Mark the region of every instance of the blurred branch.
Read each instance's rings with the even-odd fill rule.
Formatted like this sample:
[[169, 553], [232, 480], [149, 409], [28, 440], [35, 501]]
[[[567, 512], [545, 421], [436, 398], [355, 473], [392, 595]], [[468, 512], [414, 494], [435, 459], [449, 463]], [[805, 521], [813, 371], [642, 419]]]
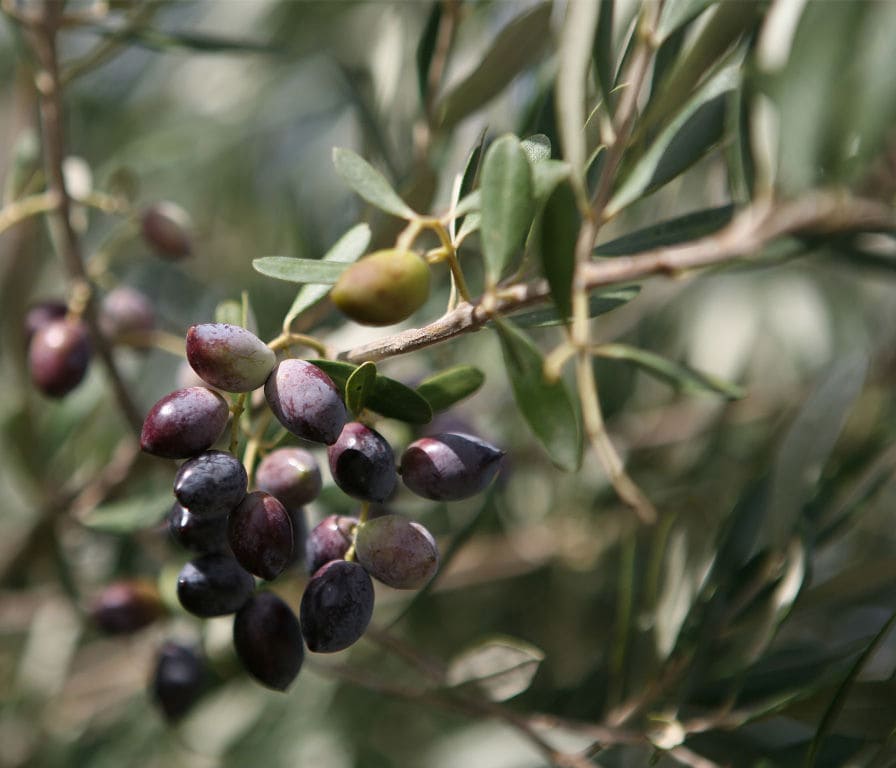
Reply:
[[[711, 235], [679, 245], [661, 247], [633, 255], [582, 264], [584, 284], [590, 290], [629, 282], [654, 276], [680, 277], [689, 272], [756, 256], [765, 246], [782, 237], [797, 234], [830, 234], [867, 230], [896, 230], [896, 210], [877, 201], [857, 198], [835, 191], [819, 191], [789, 202], [762, 202], [746, 207], [723, 229]], [[429, 347], [484, 327], [494, 314], [508, 315], [516, 311], [550, 301], [550, 291], [546, 281], [538, 280], [500, 288], [492, 306], [486, 306], [481, 298], [473, 303], [464, 302], [432, 323], [338, 353], [338, 358], [352, 362], [377, 361]]]
[[12, 201], [0, 210], [0, 234], [21, 222], [33, 216], [50, 211], [55, 205], [55, 200], [47, 193], [40, 193]]
[[83, 259], [79, 240], [70, 220], [71, 199], [66, 188], [63, 170], [65, 154], [65, 137], [63, 123], [62, 85], [60, 77], [56, 39], [64, 5], [60, 3], [45, 3], [40, 23], [32, 29], [32, 41], [41, 69], [36, 76], [36, 85], [38, 90], [45, 172], [48, 186], [47, 194], [53, 203], [49, 223], [53, 246], [68, 271], [70, 287], [73, 292], [83, 294], [85, 298], [83, 317], [90, 330], [94, 347], [103, 363], [120, 409], [132, 429], [139, 434], [143, 419], [127, 388], [100, 327], [95, 301]]

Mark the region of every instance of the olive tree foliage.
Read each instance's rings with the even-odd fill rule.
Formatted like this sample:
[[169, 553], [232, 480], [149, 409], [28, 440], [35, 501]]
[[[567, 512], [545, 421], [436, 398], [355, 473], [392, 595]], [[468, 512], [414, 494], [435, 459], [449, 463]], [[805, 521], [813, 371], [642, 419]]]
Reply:
[[[0, 225], [0, 283], [4, 343], [0, 547], [0, 765], [244, 765], [251, 760], [334, 766], [890, 765], [896, 759], [894, 689], [893, 426], [896, 142], [896, 4], [889, 2], [626, 0], [531, 2], [75, 2], [4, 0], [2, 125], [5, 169]], [[400, 490], [388, 508], [427, 523], [441, 549], [438, 575], [417, 593], [378, 587], [376, 610], [364, 640], [331, 658], [310, 654], [285, 695], [252, 686], [234, 655], [229, 617], [200, 622], [181, 611], [173, 584], [186, 557], [166, 540], [174, 466], [140, 453], [137, 435], [150, 406], [177, 386], [187, 327], [212, 320], [246, 326], [281, 354], [311, 359], [335, 381], [352, 413], [370, 413], [387, 440], [402, 447], [431, 430], [482, 434], [508, 454], [497, 479], [484, 494], [463, 502], [423, 502]], [[366, 328], [340, 314], [339, 280], [365, 253], [416, 251], [429, 264], [431, 288], [416, 290], [410, 318], [386, 327]], [[93, 359], [84, 381], [60, 401], [36, 393], [28, 371], [22, 322], [30, 304], [58, 297], [89, 329]], [[157, 713], [146, 687], [155, 659], [178, 657], [164, 641], [174, 636], [200, 647], [209, 667], [197, 702], [172, 727]], [[123, 640], [99, 634], [88, 607], [105, 584], [138, 577], [162, 600], [140, 631]], [[261, 417], [246, 393], [231, 399], [230, 447], [252, 474], [259, 455], [294, 440]], [[118, 285], [136, 286], [152, 299], [158, 324], [115, 336], [102, 323], [101, 298]], [[158, 200], [174, 201], [193, 218], [190, 240], [153, 254], [139, 223]], [[307, 519], [356, 514], [358, 506], [326, 478]], [[271, 586], [296, 611], [306, 576], [290, 570]]]

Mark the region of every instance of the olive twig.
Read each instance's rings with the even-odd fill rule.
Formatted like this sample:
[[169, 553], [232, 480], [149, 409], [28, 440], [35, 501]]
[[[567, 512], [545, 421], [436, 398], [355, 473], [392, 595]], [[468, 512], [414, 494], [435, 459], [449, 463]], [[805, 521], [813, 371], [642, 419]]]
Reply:
[[327, 358], [327, 347], [311, 335], [291, 333], [282, 333], [267, 344], [275, 352], [283, 349], [287, 349], [293, 346], [304, 346], [312, 349], [322, 357]]

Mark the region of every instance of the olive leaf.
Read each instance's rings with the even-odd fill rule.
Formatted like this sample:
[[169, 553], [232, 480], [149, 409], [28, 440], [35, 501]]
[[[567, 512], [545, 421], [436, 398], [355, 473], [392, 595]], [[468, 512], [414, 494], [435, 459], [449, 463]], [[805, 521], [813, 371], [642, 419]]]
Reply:
[[545, 655], [539, 648], [516, 638], [502, 636], [487, 639], [474, 647], [463, 652], [452, 660], [446, 673], [446, 684], [452, 687], [475, 683], [493, 701], [504, 701], [521, 693], [529, 687]]
[[556, 187], [544, 206], [538, 230], [540, 235], [539, 249], [542, 271], [548, 282], [553, 300], [560, 316], [568, 319], [572, 314], [572, 282], [575, 269], [575, 249], [579, 231], [580, 221], [575, 195], [570, 184], [566, 182]]
[[417, 392], [427, 400], [433, 411], [445, 410], [461, 400], [471, 395], [481, 387], [485, 380], [485, 374], [478, 368], [467, 365], [461, 365], [440, 372], [429, 377], [420, 383], [417, 388]]
[[336, 283], [344, 271], [348, 268], [348, 264], [312, 259], [302, 259], [290, 257], [274, 256], [255, 258], [251, 264], [256, 271], [269, 277], [289, 282], [331, 285]]
[[371, 204], [400, 218], [411, 219], [416, 217], [415, 213], [398, 195], [383, 175], [357, 154], [349, 149], [336, 147], [333, 151], [333, 162], [337, 173], [358, 195]]
[[359, 414], [364, 408], [374, 388], [377, 375], [376, 365], [372, 362], [368, 361], [359, 366], [349, 375], [344, 386], [345, 399], [347, 407], [355, 414]]

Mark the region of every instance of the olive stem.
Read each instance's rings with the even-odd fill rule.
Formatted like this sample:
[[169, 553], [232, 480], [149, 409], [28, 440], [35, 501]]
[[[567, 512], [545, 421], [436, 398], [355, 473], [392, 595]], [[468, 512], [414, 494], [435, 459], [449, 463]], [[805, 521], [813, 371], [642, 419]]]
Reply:
[[229, 452], [236, 456], [239, 440], [239, 425], [241, 417], [245, 409], [245, 404], [249, 393], [241, 393], [231, 407], [232, 418], [231, 431], [231, 437], [229, 447]]
[[247, 441], [244, 451], [243, 458], [243, 464], [247, 474], [248, 481], [247, 486], [251, 487], [255, 466], [257, 456], [261, 447], [261, 440], [272, 418], [272, 412], [267, 408], [264, 413], [259, 418]]
[[56, 205], [56, 200], [50, 193], [45, 192], [14, 200], [0, 210], [0, 234], [19, 223], [33, 216], [53, 210]]
[[326, 346], [313, 337], [304, 334], [288, 333], [284, 332], [268, 343], [268, 347], [276, 352], [280, 350], [289, 348], [293, 346], [306, 346], [316, 351], [320, 356], [325, 358], [328, 356]]
[[137, 331], [122, 334], [113, 338], [115, 342], [125, 346], [141, 349], [155, 348], [180, 357], [186, 357], [184, 338], [164, 331], [153, 330], [151, 331]]

